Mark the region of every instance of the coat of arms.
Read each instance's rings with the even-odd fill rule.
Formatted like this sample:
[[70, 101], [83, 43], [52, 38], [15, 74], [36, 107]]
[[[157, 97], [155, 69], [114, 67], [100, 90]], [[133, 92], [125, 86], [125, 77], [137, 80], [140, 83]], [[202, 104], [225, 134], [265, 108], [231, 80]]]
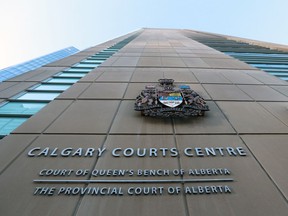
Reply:
[[209, 111], [209, 108], [204, 99], [187, 85], [180, 85], [176, 86], [173, 79], [159, 79], [159, 85], [147, 85], [144, 90], [142, 90], [139, 96], [137, 96], [134, 108], [137, 111], [141, 111], [141, 114], [145, 116], [166, 117], [181, 117], [196, 116], [200, 116], [204, 115], [205, 111]]

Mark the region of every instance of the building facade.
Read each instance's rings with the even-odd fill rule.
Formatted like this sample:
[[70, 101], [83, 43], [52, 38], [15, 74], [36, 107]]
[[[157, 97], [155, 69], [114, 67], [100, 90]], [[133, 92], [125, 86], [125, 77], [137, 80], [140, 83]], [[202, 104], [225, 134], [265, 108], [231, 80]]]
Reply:
[[[171, 215], [196, 216], [200, 215], [255, 216], [269, 215], [286, 216], [288, 211], [287, 158], [288, 144], [288, 83], [239, 59], [233, 57], [231, 47], [227, 46], [228, 55], [211, 43], [218, 35], [190, 30], [158, 29], [142, 29], [77, 53], [71, 56], [5, 81], [0, 84], [0, 121], [7, 122], [2, 124], [3, 138], [0, 142], [0, 196], [1, 200], [0, 209], [1, 215], [147, 215]], [[189, 86], [205, 99], [210, 109], [202, 116], [182, 118], [155, 118], [142, 115], [134, 110], [135, 99], [146, 86], [156, 85], [159, 79], [173, 79], [175, 84]], [[285, 56], [288, 51], [288, 47], [261, 42], [257, 42], [258, 58], [261, 48], [264, 55], [270, 52]], [[222, 35], [220, 46], [226, 41], [234, 41], [233, 46], [234, 53], [238, 43], [243, 42], [245, 50], [236, 52], [247, 56], [249, 52], [247, 46], [254, 46], [256, 42]], [[17, 125], [15, 130], [7, 131], [10, 122], [23, 120], [24, 124]], [[275, 64], [276, 59], [271, 59], [266, 64]], [[284, 59], [280, 65], [286, 65]], [[265, 59], [257, 59], [265, 63]]]
[[53, 62], [61, 59], [76, 53], [79, 51], [77, 48], [71, 46], [49, 54], [39, 57], [29, 61], [5, 68], [0, 70], [0, 82], [4, 81], [5, 80], [10, 79], [14, 77], [29, 71], [34, 70], [38, 68], [51, 62]]

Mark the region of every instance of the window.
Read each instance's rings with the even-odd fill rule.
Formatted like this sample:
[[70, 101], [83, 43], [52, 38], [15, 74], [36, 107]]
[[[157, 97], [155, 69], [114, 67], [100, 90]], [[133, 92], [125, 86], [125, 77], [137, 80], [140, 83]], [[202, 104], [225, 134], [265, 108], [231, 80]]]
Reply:
[[0, 117], [0, 134], [1, 136], [5, 136], [5, 135], [9, 134], [15, 129], [27, 120], [29, 118], [22, 118], [16, 117], [18, 118], [4, 117]]
[[269, 69], [270, 68], [279, 68], [288, 69], [288, 65], [282, 64], [251, 64], [252, 66], [265, 69], [265, 68]]
[[81, 63], [80, 61], [80, 63], [73, 65], [73, 67], [82, 68], [93, 68], [98, 67], [100, 63]]
[[269, 72], [269, 74], [277, 76], [288, 76], [288, 72]]
[[33, 88], [33, 90], [46, 91], [63, 91], [69, 88], [70, 86], [71, 88], [71, 85], [51, 84], [40, 84], [42, 85], [38, 85], [38, 86]]
[[49, 101], [52, 100], [57, 97], [60, 93], [56, 93], [36, 92], [27, 92], [21, 95], [16, 98], [18, 100], [34, 100], [38, 101], [47, 100]]
[[100, 64], [106, 60], [96, 59], [88, 59], [80, 62], [83, 63], [96, 63]]
[[88, 69], [90, 68], [75, 68], [73, 67], [64, 71], [75, 72], [89, 72], [95, 68]]
[[86, 73], [66, 73], [64, 72], [55, 76], [60, 77], [77, 77], [81, 78], [85, 76], [86, 75], [88, 74]]
[[4, 115], [23, 114], [29, 114], [31, 115], [36, 113], [45, 106], [48, 104], [46, 103], [42, 103], [36, 102], [38, 103], [28, 102], [9, 102], [7, 103], [6, 103], [1, 106], [0, 107], [0, 115]]
[[49, 78], [51, 79], [47, 80], [47, 83], [75, 83], [80, 79], [76, 78]]

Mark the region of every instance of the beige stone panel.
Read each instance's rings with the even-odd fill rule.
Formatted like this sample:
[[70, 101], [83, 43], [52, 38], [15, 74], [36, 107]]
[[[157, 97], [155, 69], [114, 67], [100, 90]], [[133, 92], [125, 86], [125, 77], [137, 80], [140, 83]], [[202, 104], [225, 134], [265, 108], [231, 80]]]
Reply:
[[191, 49], [185, 48], [177, 48], [175, 49], [179, 56], [184, 57], [197, 57], [197, 53], [196, 55]]
[[57, 118], [45, 132], [46, 133], [67, 133], [74, 134], [81, 133], [88, 134], [107, 133], [112, 120], [114, 116], [118, 106], [119, 101], [114, 100], [105, 101], [107, 100], [99, 100], [95, 101], [89, 100], [79, 100], [75, 102]]
[[[89, 216], [96, 215], [127, 215], [148, 216], [171, 215], [186, 215], [184, 201], [184, 197], [180, 195], [169, 195], [166, 193], [162, 195], [139, 195], [107, 196], [92, 196], [86, 195], [83, 199], [79, 208], [76, 215], [78, 216], [85, 215]], [[166, 188], [171, 185], [163, 184], [146, 184], [141, 186], [150, 187], [164, 187]], [[113, 184], [112, 187], [115, 186], [117, 187], [122, 186], [124, 192], [130, 187], [139, 187], [139, 185], [117, 185]], [[172, 185], [176, 187], [181, 187], [181, 185], [177, 184]]]
[[287, 133], [288, 127], [266, 110], [260, 105], [254, 102], [217, 102], [220, 108], [238, 133]]
[[140, 57], [137, 65], [139, 67], [143, 66], [148, 67], [161, 67], [162, 65], [161, 57]]
[[84, 99], [118, 99], [122, 98], [127, 86], [127, 83], [92, 83], [80, 96], [79, 98]]
[[[67, 67], [43, 67], [30, 71], [27, 72], [18, 76], [14, 77], [8, 80], [11, 81], [28, 81], [26, 80], [33, 81], [40, 81], [47, 78], [47, 75], [45, 74], [48, 74], [48, 76], [51, 76], [56, 73], [61, 71], [62, 70], [66, 68]], [[44, 79], [43, 77], [44, 75]]]
[[158, 82], [158, 79], [166, 78], [164, 77], [164, 73], [161, 69], [153, 68], [146, 68], [144, 69], [136, 69], [131, 79], [132, 82], [146, 82], [144, 83], [151, 82]]
[[201, 83], [221, 83], [225, 84], [227, 83], [231, 83], [231, 81], [230, 81], [226, 78], [223, 75], [220, 71], [204, 69], [191, 69], [191, 70], [196, 77], [199, 81]]
[[[95, 169], [101, 170], [106, 169], [134, 170], [134, 174], [131, 176], [126, 175], [124, 176], [113, 177], [114, 180], [159, 180], [180, 179], [180, 177], [171, 175], [167, 176], [145, 176], [136, 174], [138, 170], [144, 170], [167, 169], [171, 171], [174, 169], [179, 169], [178, 157], [171, 157], [169, 152], [164, 156], [162, 151], [158, 150], [161, 148], [171, 148], [175, 147], [174, 139], [172, 135], [139, 135], [135, 136], [131, 135], [109, 135], [104, 145], [108, 154], [99, 158], [96, 165]], [[137, 215], [161, 215], [174, 214], [172, 215], [184, 214], [184, 207], [183, 196], [171, 195], [166, 194], [168, 186], [181, 187], [178, 183], [137, 183], [116, 183], [114, 184], [89, 184], [90, 187], [96, 186], [105, 187], [121, 187], [124, 194], [121, 196], [92, 196], [86, 195], [83, 199], [76, 215], [90, 215], [94, 214], [105, 215], [113, 215], [116, 213], [120, 215], [129, 215], [137, 213]], [[134, 155], [130, 157], [113, 157], [111, 154], [112, 150], [119, 147], [122, 149], [131, 148], [135, 149], [139, 148], [144, 149], [157, 148], [158, 156], [151, 157], [147, 156], [143, 157], [138, 157]], [[163, 194], [158, 193], [157, 195], [131, 195], [127, 194], [128, 188], [132, 187], [151, 187], [163, 187]], [[112, 179], [111, 177], [101, 177], [92, 177], [92, 180], [107, 179]]]
[[132, 69], [127, 69], [127, 71], [125, 72], [120, 71], [118, 72], [104, 72], [98, 79], [97, 77], [97, 82], [128, 82], [130, 79], [133, 73], [134, 72], [130, 70]]
[[280, 93], [273, 89], [268, 86], [252, 85], [238, 85], [238, 87], [252, 98], [257, 101], [287, 101], [288, 99], [288, 97]]
[[10, 135], [8, 136], [7, 136], [1, 140], [0, 141], [0, 173], [2, 173], [2, 172], [6, 166], [10, 164], [29, 144], [37, 137], [33, 135]]
[[154, 48], [150, 46], [146, 46], [148, 47], [144, 48], [143, 53], [160, 53], [160, 48], [159, 50], [158, 46], [154, 46], [158, 48]]
[[134, 53], [142, 53], [143, 52], [143, 48], [139, 48], [129, 47], [128, 49], [127, 46], [124, 47], [115, 54], [121, 53], [119, 54]]
[[[288, 127], [288, 117], [287, 113], [288, 109], [288, 102], [261, 102], [260, 104], [266, 109], [279, 119], [281, 121], [287, 125]], [[288, 131], [287, 132], [288, 134]]]
[[114, 63], [115, 62], [120, 58], [116, 56], [112, 56], [107, 59], [102, 63], [101, 64], [99, 67], [99, 68], [102, 67], [109, 67], [113, 65]]
[[33, 86], [34, 85], [38, 83], [34, 82], [20, 82], [15, 85], [11, 86], [11, 87], [4, 90], [0, 92], [0, 98], [9, 98], [16, 95], [24, 90], [28, 89], [28, 88]]
[[239, 89], [237, 86], [233, 85], [225, 85], [207, 84], [203, 84], [203, 86], [212, 98], [214, 100], [252, 100], [249, 96]]
[[75, 54], [77, 55], [70, 56], [54, 62], [50, 63], [44, 66], [55, 67], [55, 66], [58, 67], [68, 67], [72, 66], [77, 63], [89, 57], [89, 55], [85, 55], [79, 54], [81, 55]]
[[[212, 186], [225, 185], [231, 187], [231, 193], [203, 194], [186, 194], [187, 204], [190, 215], [214, 215], [229, 216], [233, 215], [237, 216], [250, 215], [248, 216], [276, 215], [283, 216], [287, 214], [288, 207], [286, 202], [271, 180], [266, 174], [250, 152], [249, 150], [237, 136], [219, 135], [207, 135], [203, 136], [199, 135], [186, 136], [182, 135], [176, 137], [179, 148], [181, 152], [186, 148], [202, 148], [202, 152], [205, 152], [205, 147], [223, 147], [224, 155], [208, 156], [204, 153], [205, 156], [201, 157], [195, 156], [195, 151], [193, 157], [180, 156], [181, 168], [185, 170], [194, 169], [226, 168], [231, 172], [230, 175], [188, 175], [184, 178], [197, 179], [220, 179], [233, 178], [232, 182], [219, 182], [185, 183], [184, 187]], [[241, 146], [247, 154], [246, 156], [229, 156], [228, 151], [224, 150], [228, 147], [236, 148]]]
[[177, 53], [160, 53], [160, 56], [164, 57], [168, 57], [171, 58], [171, 57], [175, 58], [179, 58], [179, 54]]
[[210, 67], [215, 68], [227, 68], [244, 69], [253, 69], [253, 67], [252, 67], [246, 63], [240, 61], [235, 59], [229, 59], [223, 58], [225, 59], [206, 58], [202, 58], [204, 62], [208, 64]]
[[185, 47], [181, 48], [175, 48], [175, 50], [179, 55], [186, 54], [193, 54], [193, 51], [191, 49], [187, 48], [183, 48]]
[[81, 93], [91, 85], [90, 83], [75, 83], [75, 84], [66, 90], [57, 97], [57, 101], [59, 98], [60, 100], [63, 99], [74, 99], [78, 97]]
[[[38, 82], [43, 81], [49, 78], [63, 70], [67, 68], [61, 67], [63, 68], [59, 67], [44, 67], [45, 69], [44, 71], [39, 73], [40, 72], [35, 73], [35, 75], [30, 78], [26, 79], [26, 81], [33, 81]], [[39, 71], [41, 69], [40, 67]]]
[[239, 70], [224, 70], [220, 72], [224, 75], [225, 79], [226, 78], [232, 82], [232, 83], [237, 84], [263, 84], [260, 82], [256, 79], [246, 74], [245, 71]]
[[265, 84], [272, 85], [287, 85], [287, 82], [269, 74], [266, 72], [258, 70], [254, 70], [256, 71], [247, 71], [246, 73], [251, 76], [263, 83]]
[[37, 113], [30, 118], [15, 130], [14, 129], [13, 133], [42, 133], [59, 115], [73, 102], [70, 100], [55, 100], [51, 102]]
[[181, 58], [167, 57], [161, 57], [162, 65], [164, 67], [186, 67], [185, 63], [183, 62]]
[[140, 83], [129, 83], [128, 86], [127, 90], [124, 96], [125, 99], [131, 99], [135, 100], [137, 96], [141, 93], [141, 90], [145, 89], [145, 86], [148, 85], [154, 85], [157, 83], [146, 83], [148, 84]]
[[120, 67], [127, 66], [136, 66], [138, 62], [139, 58], [140, 57], [120, 57], [113, 63], [113, 67], [120, 66]]
[[191, 53], [187, 52], [189, 53], [178, 53], [178, 56], [181, 58], [198, 58], [201, 57], [196, 54]]
[[252, 152], [269, 176], [281, 191], [288, 200], [288, 187], [287, 182], [288, 174], [287, 169], [288, 159], [287, 155], [288, 149], [288, 135], [262, 135], [260, 136], [250, 135], [241, 136], [246, 144]]
[[206, 100], [211, 100], [211, 98], [208, 94], [206, 90], [203, 88], [201, 84], [189, 84], [190, 88], [197, 92], [198, 94]]
[[283, 94], [287, 96], [288, 96], [288, 84], [287, 82], [287, 86], [270, 86], [270, 87]]
[[159, 48], [160, 52], [165, 54], [168, 53], [176, 53], [175, 49], [173, 48], [160, 48], [160, 50]]
[[119, 53], [116, 53], [112, 56], [117, 57], [140, 57], [141, 55], [141, 53], [133, 53], [129, 52], [125, 53], [127, 52], [121, 52], [123, 53], [117, 52]]
[[179, 68], [167, 68], [167, 70], [164, 70], [164, 75], [165, 77], [170, 79], [174, 79], [175, 83], [177, 82], [192, 83], [196, 83], [198, 82], [196, 78], [193, 73], [188, 70], [189, 69]]
[[91, 82], [89, 83], [93, 82], [103, 73], [102, 70], [98, 70], [101, 68], [97, 68], [97, 69], [91, 72], [90, 72], [78, 81], [78, 83], [85, 82]]
[[[213, 49], [206, 46], [205, 47], [201, 45], [200, 46], [200, 47], [193, 49], [191, 49], [192, 53], [197, 54], [219, 54], [222, 53], [218, 51]], [[203, 49], [198, 49], [201, 48]]]
[[182, 58], [182, 59], [188, 68], [189, 67], [193, 67], [198, 68], [196, 67], [210, 68], [210, 66], [204, 62], [201, 58]]
[[139, 56], [144, 57], [159, 57], [163, 56], [163, 53], [157, 52], [148, 52], [150, 53], [146, 52], [144, 52], [139, 54], [141, 55]]
[[[71, 196], [57, 195], [60, 187], [81, 187], [85, 186], [80, 184], [42, 183], [36, 183], [32, 181], [35, 179], [46, 180], [66, 180], [75, 179], [82, 180], [87, 178], [87, 176], [76, 176], [76, 171], [80, 169], [91, 169], [97, 157], [81, 157], [77, 156], [73, 157], [63, 157], [59, 156], [55, 157], [28, 157], [28, 152], [34, 147], [39, 147], [44, 148], [49, 146], [51, 150], [57, 148], [60, 150], [71, 147], [74, 148], [81, 148], [85, 149], [90, 148], [97, 148], [101, 146], [104, 136], [50, 136], [44, 136], [42, 135], [11, 164], [1, 175], [1, 190], [0, 197], [1, 201], [0, 206], [2, 215], [21, 215], [25, 216], [36, 215], [73, 215], [74, 209], [75, 209], [80, 196]], [[42, 169], [72, 169], [71, 175], [66, 174], [66, 176], [39, 176]], [[37, 187], [56, 187], [56, 192], [53, 196], [43, 195], [32, 195]]]
[[99, 72], [104, 72], [104, 74], [107, 73], [121, 73], [119, 74], [126, 73], [133, 73], [135, 69], [136, 68], [126, 67], [98, 67], [97, 70]]
[[166, 119], [146, 117], [142, 116], [140, 112], [134, 111], [134, 101], [130, 100], [132, 101], [122, 101], [120, 107], [120, 108], [116, 116], [111, 128], [111, 133], [114, 134], [170, 134], [173, 132], [172, 129], [172, 123], [170, 119]]
[[0, 93], [4, 90], [11, 87], [12, 86], [16, 85], [18, 82], [4, 81], [0, 83]]
[[213, 133], [217, 134], [222, 133], [232, 134], [235, 133], [235, 132], [225, 117], [213, 101], [209, 102], [209, 100], [207, 103], [209, 107], [210, 111], [205, 112], [204, 116], [193, 117], [177, 119], [174, 120], [175, 133], [178, 134], [209, 134]]
[[[96, 165], [94, 169], [99, 170], [132, 170], [133, 174], [126, 172], [124, 176], [113, 176], [113, 179], [125, 180], [143, 180], [147, 179], [151, 180], [180, 179], [180, 176], [175, 176], [171, 174], [174, 169], [179, 169], [179, 164], [178, 157], [173, 154], [170, 150], [172, 148], [176, 148], [174, 139], [173, 135], [109, 135], [104, 145], [106, 152], [103, 156], [99, 158]], [[169, 170], [169, 175], [156, 176], [152, 175], [147, 176], [143, 174], [138, 173], [138, 170]], [[134, 149], [134, 154], [128, 157], [123, 155], [125, 154], [125, 149]], [[92, 176], [92, 179], [111, 179], [111, 176]], [[118, 148], [122, 148], [114, 153], [120, 156], [118, 157], [112, 155], [113, 150]], [[138, 148], [140, 154], [144, 154], [144, 156], [137, 156]], [[157, 150], [151, 150], [152, 148]]]

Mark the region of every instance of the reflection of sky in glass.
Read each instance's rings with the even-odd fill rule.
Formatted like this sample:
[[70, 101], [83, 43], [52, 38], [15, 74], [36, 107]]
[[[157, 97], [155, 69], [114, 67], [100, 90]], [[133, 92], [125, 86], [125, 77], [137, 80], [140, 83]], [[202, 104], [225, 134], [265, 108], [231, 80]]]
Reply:
[[28, 92], [23, 95], [17, 98], [17, 99], [22, 100], [52, 100], [57, 97], [60, 93], [42, 93], [42, 92], [40, 93]]
[[50, 79], [46, 82], [51, 83], [74, 83], [78, 81], [80, 79], [74, 78], [54, 78]]
[[67, 69], [66, 71], [75, 72], [89, 72], [94, 69], [80, 68], [69, 68], [71, 69]]
[[94, 64], [96, 63], [79, 63], [74, 65], [73, 66], [73, 67], [84, 68], [93, 68], [98, 67], [100, 63]]
[[34, 114], [48, 104], [46, 103], [38, 103], [20, 102], [9, 102], [4, 105], [0, 107], [0, 114]]
[[62, 73], [56, 76], [61, 77], [83, 77], [88, 74], [86, 73]]
[[48, 84], [50, 85], [44, 84], [42, 84], [33, 89], [36, 90], [52, 90], [59, 91], [63, 91], [69, 88], [72, 85], [62, 85]]
[[12, 118], [0, 117], [0, 135], [6, 135], [13, 131], [15, 129], [27, 120], [29, 118]]

